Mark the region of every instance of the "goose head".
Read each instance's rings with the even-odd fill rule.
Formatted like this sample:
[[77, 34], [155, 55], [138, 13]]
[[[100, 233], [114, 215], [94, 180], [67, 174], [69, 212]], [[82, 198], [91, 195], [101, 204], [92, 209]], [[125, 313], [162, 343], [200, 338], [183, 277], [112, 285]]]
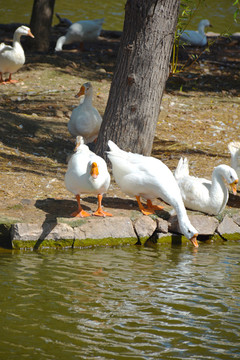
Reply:
[[92, 86], [90, 82], [86, 82], [88, 83], [83, 84], [80, 89], [78, 93], [74, 96], [77, 98], [83, 95], [87, 96], [91, 96], [92, 94]]
[[29, 27], [23, 25], [19, 27], [18, 27], [15, 32], [16, 35], [23, 36], [21, 35], [29, 36], [33, 38], [34, 38], [34, 36], [31, 31]]
[[76, 138], [74, 152], [75, 153], [83, 152], [86, 153], [86, 157], [89, 152], [89, 150], [88, 146], [84, 144], [84, 138], [81, 136], [77, 136]]
[[211, 23], [208, 21], [210, 20], [204, 19], [202, 20], [201, 20], [198, 26], [198, 28], [199, 32], [203, 31], [204, 32], [205, 27], [212, 27]]
[[234, 195], [238, 194], [237, 193], [237, 189], [238, 181], [239, 181], [236, 171], [232, 168], [230, 166], [226, 174], [226, 179], [230, 186], [232, 190]]
[[197, 240], [198, 233], [196, 229], [194, 227], [190, 222], [188, 219], [184, 219], [186, 220], [180, 223], [179, 221], [179, 226], [181, 231], [185, 237], [189, 239], [196, 248], [199, 246]]
[[214, 173], [219, 173], [226, 181], [230, 186], [232, 190], [234, 195], [238, 194], [237, 193], [237, 185], [239, 180], [236, 172], [233, 168], [227, 165], [223, 164], [221, 164], [214, 168]]

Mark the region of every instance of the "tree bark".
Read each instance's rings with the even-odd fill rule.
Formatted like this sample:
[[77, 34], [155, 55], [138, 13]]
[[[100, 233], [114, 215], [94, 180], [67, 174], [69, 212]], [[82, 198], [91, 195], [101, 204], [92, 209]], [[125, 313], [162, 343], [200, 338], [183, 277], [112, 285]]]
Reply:
[[96, 152], [100, 155], [106, 158], [104, 153], [107, 149], [107, 141], [110, 139], [116, 143], [124, 150], [139, 153], [150, 156], [163, 93], [169, 73], [169, 65], [175, 30], [177, 22], [180, 0], [128, 0], [125, 6], [125, 16], [123, 33], [117, 59], [116, 67], [113, 78], [106, 108], [96, 147]]
[[46, 52], [49, 50], [50, 40], [50, 34], [53, 15], [54, 10], [55, 0], [34, 0], [31, 18], [30, 25], [31, 30], [35, 37], [35, 41], [31, 43], [35, 51]]

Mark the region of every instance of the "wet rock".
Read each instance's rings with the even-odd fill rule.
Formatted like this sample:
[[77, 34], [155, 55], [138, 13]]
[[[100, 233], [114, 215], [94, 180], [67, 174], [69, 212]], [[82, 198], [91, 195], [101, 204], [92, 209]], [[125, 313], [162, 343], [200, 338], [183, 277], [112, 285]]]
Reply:
[[59, 223], [53, 222], [41, 224], [21, 223], [13, 224], [11, 228], [11, 239], [13, 248], [34, 248], [36, 249], [46, 247], [81, 247], [101, 245], [112, 245], [131, 244], [135, 244], [138, 240], [133, 227], [132, 221], [126, 217], [117, 217], [113, 218], [99, 218], [81, 219], [76, 225], [76, 222], [68, 223]]
[[51, 223], [45, 223], [41, 225], [40, 224], [24, 223], [17, 223], [12, 225], [11, 232], [11, 240], [29, 241], [42, 240], [46, 239], [50, 240], [70, 239], [74, 239], [74, 232], [72, 227], [66, 224], [58, 224], [49, 222]]
[[179, 234], [175, 234], [168, 232], [166, 233], [157, 233], [157, 243], [160, 244], [170, 244], [179, 245], [186, 244], [190, 244], [190, 242], [186, 237]]
[[161, 218], [158, 218], [157, 221], [157, 230], [160, 234], [161, 233], [167, 234], [168, 232], [168, 222], [165, 220]]
[[157, 227], [156, 221], [154, 221], [151, 217], [147, 216], [140, 216], [134, 223], [134, 228], [139, 239], [141, 240], [145, 240], [151, 236], [153, 234]]
[[227, 215], [226, 215], [223, 220], [219, 225], [217, 229], [217, 231], [221, 237], [222, 236], [224, 239], [229, 240], [240, 240], [240, 228], [233, 219]]
[[238, 225], [240, 226], [240, 214], [234, 214], [232, 217], [233, 221]]
[[[197, 230], [199, 235], [213, 235], [218, 225], [219, 224], [217, 219], [213, 217], [204, 215], [189, 215], [189, 219], [192, 224]], [[176, 215], [170, 217], [168, 221], [169, 225], [169, 231], [175, 233], [181, 233], [178, 223], [178, 220]]]
[[126, 217], [107, 217], [105, 218], [94, 218], [90, 219], [86, 218], [84, 222], [83, 222], [81, 226], [74, 227], [74, 231], [75, 239], [81, 240], [86, 239], [99, 239], [114, 238], [118, 239], [123, 238], [133, 238], [137, 240], [132, 223], [130, 219]]
[[219, 224], [218, 220], [214, 217], [203, 215], [189, 215], [189, 219], [192, 224], [197, 230], [200, 236], [201, 235], [213, 235], [215, 232]]
[[11, 228], [11, 237], [12, 241], [17, 240], [23, 241], [34, 240], [38, 240], [40, 237], [42, 233], [42, 226], [38, 224], [24, 223], [15, 223], [17, 224], [13, 224]]
[[74, 239], [74, 229], [70, 226], [68, 224], [60, 223], [61, 224], [56, 224], [56, 226], [54, 226], [48, 234], [45, 234], [44, 239], [53, 240], [70, 239]]

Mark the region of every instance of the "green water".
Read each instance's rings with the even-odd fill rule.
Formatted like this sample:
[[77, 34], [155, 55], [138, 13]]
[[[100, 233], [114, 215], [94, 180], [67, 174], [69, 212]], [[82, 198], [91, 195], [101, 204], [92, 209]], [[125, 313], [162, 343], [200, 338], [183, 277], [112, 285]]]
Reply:
[[[122, 30], [124, 15], [124, 7], [127, 0], [104, 0], [100, 1], [88, 0], [83, 0], [79, 1], [75, 0], [70, 0], [66, 1], [60, 0], [56, 0], [55, 5], [55, 12], [61, 13], [61, 16], [68, 18], [73, 22], [86, 19], [105, 18], [105, 23], [103, 28], [109, 30]], [[234, 0], [210, 0], [205, 1], [205, 5], [200, 8], [193, 19], [191, 25], [188, 27], [195, 29], [199, 21], [204, 18], [208, 18], [213, 26], [212, 31], [221, 33], [227, 31], [236, 32], [240, 32], [240, 25], [234, 23], [233, 18], [234, 8], [232, 5]], [[29, 23], [31, 15], [33, 0], [9, 0], [0, 2], [1, 19], [0, 22], [5, 23], [18, 22]], [[57, 19], [54, 15], [54, 24], [58, 23]]]
[[240, 298], [240, 242], [229, 242], [218, 244], [201, 244], [197, 250], [190, 245], [175, 247], [167, 246], [147, 247], [101, 248], [80, 250], [36, 253], [0, 252], [0, 276], [1, 280], [0, 303], [0, 359], [60, 360], [91, 359], [161, 360], [176, 359], [223, 360], [240, 359], [240, 314], [239, 310]]

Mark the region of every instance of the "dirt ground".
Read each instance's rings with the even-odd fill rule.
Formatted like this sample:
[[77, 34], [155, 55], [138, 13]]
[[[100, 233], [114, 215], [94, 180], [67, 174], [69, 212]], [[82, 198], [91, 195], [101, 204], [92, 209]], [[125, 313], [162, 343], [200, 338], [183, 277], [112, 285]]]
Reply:
[[[1, 123], [0, 156], [1, 175], [0, 188], [0, 215], [1, 219], [14, 218], [30, 222], [43, 221], [46, 217], [67, 216], [76, 208], [75, 197], [64, 188], [64, 177], [67, 167], [66, 158], [73, 148], [74, 140], [67, 131], [67, 124], [73, 108], [80, 102], [74, 96], [84, 82], [91, 81], [94, 89], [94, 104], [102, 115], [106, 106], [120, 38], [103, 36], [96, 43], [86, 44], [84, 52], [79, 52], [74, 45], [58, 54], [53, 53], [54, 42], [58, 34], [57, 29], [53, 34], [53, 44], [49, 54], [38, 54], [26, 51], [26, 63], [13, 77], [19, 83], [8, 85], [0, 85], [0, 115]], [[230, 141], [239, 141], [240, 93], [240, 38], [222, 38], [210, 37], [210, 52], [203, 49], [189, 48], [181, 51], [179, 59], [179, 67], [186, 66], [181, 72], [169, 78], [163, 99], [153, 147], [152, 155], [160, 159], [174, 170], [181, 156], [187, 156], [190, 162], [190, 170], [193, 175], [211, 178], [213, 167], [222, 163], [230, 164], [230, 156], [227, 146]], [[103, 201], [107, 210], [118, 215], [129, 209], [137, 209], [136, 202], [124, 196], [113, 182]], [[83, 200], [86, 209], [96, 210], [96, 199], [92, 196], [85, 196]], [[7, 41], [11, 39], [10, 33], [0, 32], [0, 41]], [[240, 207], [239, 194], [230, 205], [236, 208]], [[198, 59], [193, 61], [192, 55], [200, 55]]]

